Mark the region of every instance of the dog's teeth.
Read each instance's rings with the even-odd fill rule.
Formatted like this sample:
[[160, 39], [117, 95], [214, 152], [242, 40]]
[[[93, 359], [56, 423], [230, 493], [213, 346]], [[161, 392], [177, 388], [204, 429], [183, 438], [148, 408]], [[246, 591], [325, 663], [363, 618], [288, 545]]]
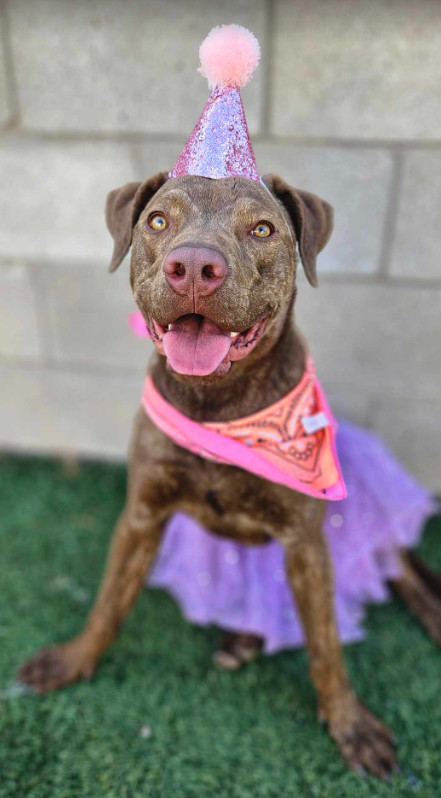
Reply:
[[233, 337], [240, 334], [239, 332], [230, 332], [230, 337]]
[[170, 323], [167, 328], [167, 331], [170, 331], [172, 326]]

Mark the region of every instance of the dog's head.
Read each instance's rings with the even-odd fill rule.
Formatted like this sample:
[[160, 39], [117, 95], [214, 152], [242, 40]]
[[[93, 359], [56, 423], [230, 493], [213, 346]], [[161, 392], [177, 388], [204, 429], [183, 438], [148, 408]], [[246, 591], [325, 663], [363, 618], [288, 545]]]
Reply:
[[264, 177], [264, 185], [242, 178], [210, 179], [189, 175], [169, 180], [166, 173], [161, 173], [143, 183], [131, 183], [109, 193], [106, 206], [107, 226], [114, 239], [114, 251], [109, 270], [116, 270], [132, 245], [131, 283], [135, 299], [147, 322], [156, 348], [176, 375], [186, 375], [186, 379], [211, 381], [224, 377], [233, 369], [238, 369], [271, 349], [280, 335], [294, 300], [297, 262], [300, 258], [310, 283], [317, 286], [316, 257], [328, 241], [332, 230], [333, 216], [331, 205], [312, 194], [292, 188], [279, 177], [271, 175]]

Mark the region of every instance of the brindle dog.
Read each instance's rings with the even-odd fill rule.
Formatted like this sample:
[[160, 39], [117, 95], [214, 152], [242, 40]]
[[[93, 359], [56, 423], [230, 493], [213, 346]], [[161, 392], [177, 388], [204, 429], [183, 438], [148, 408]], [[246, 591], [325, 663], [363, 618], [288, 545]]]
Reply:
[[[331, 205], [307, 192], [293, 189], [277, 176], [265, 176], [263, 186], [240, 177], [217, 180], [188, 176], [169, 180], [163, 172], [141, 184], [134, 182], [108, 194], [106, 220], [115, 244], [110, 270], [117, 269], [132, 244], [131, 281], [134, 296], [150, 328], [157, 351], [149, 369], [161, 394], [184, 414], [199, 421], [228, 420], [249, 415], [277, 401], [297, 384], [305, 369], [306, 346], [293, 321], [297, 265], [301, 261], [310, 284], [317, 285], [316, 257], [330, 238], [334, 219]], [[345, 670], [334, 617], [332, 569], [322, 528], [326, 503], [262, 479], [242, 470], [202, 459], [177, 446], [157, 429], [141, 408], [135, 419], [130, 455], [127, 503], [115, 530], [103, 583], [82, 634], [68, 643], [42, 651], [22, 667], [19, 677], [42, 693], [92, 675], [104, 651], [115, 639], [119, 628], [141, 590], [158, 547], [165, 522], [174, 511], [186, 511], [216, 534], [250, 544], [276, 538], [285, 548], [287, 570], [305, 630], [312, 680], [317, 691], [319, 713], [349, 767], [385, 778], [396, 766], [392, 734], [355, 696]], [[441, 637], [439, 584], [428, 585], [427, 575], [403, 555], [403, 576], [395, 586], [438, 642]], [[170, 349], [172, 364], [185, 352], [184, 375], [174, 370], [165, 356], [165, 335], [173, 333], [179, 345]], [[203, 346], [193, 363], [188, 353], [202, 342]]]

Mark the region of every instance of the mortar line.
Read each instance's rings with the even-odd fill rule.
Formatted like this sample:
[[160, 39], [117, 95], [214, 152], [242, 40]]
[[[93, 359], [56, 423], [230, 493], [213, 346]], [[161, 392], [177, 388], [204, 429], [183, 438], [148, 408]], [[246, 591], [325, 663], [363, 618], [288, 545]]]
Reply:
[[[424, 140], [420, 139], [399, 140], [395, 139], [385, 139], [335, 138], [331, 137], [313, 138], [300, 136], [278, 135], [266, 133], [256, 133], [252, 136], [254, 144], [260, 144], [314, 148], [344, 149], [405, 151], [412, 150], [435, 151], [441, 150], [441, 139]], [[21, 126], [14, 131], [16, 136], [26, 140], [63, 143], [101, 143], [110, 142], [127, 144], [134, 143], [166, 143], [175, 144], [179, 147], [185, 143], [185, 138], [182, 134], [156, 131], [113, 131], [101, 131], [85, 130], [81, 131], [69, 130], [44, 130], [40, 128], [32, 128]], [[9, 132], [2, 131], [3, 136]]]
[[[262, 129], [261, 136], [270, 137], [271, 123], [271, 92], [273, 69], [274, 37], [274, 32], [275, 28], [274, 24], [273, 5], [271, 0], [265, 0], [264, 7], [264, 22], [266, 33], [262, 50], [261, 64], [263, 62], [264, 66], [262, 73], [262, 87], [263, 95], [260, 119]], [[253, 136], [253, 139], [258, 139], [258, 136]]]
[[54, 338], [52, 320], [52, 316], [49, 302], [48, 293], [45, 289], [45, 285], [46, 271], [43, 265], [29, 264], [28, 272], [30, 276], [30, 280], [37, 322], [37, 327], [41, 345], [41, 354], [38, 362], [45, 367], [54, 361]]
[[4, 128], [9, 131], [20, 124], [20, 108], [18, 90], [18, 85], [16, 77], [15, 66], [12, 48], [10, 26], [9, 16], [7, 6], [7, 0], [1, 0], [0, 5], [0, 19], [2, 31], [2, 41], [4, 52], [4, 61], [6, 78], [7, 94], [8, 104], [11, 116], [8, 125]]
[[389, 276], [392, 255], [396, 237], [396, 232], [399, 214], [399, 203], [402, 184], [403, 170], [403, 152], [397, 151], [391, 154], [393, 162], [391, 178], [389, 188], [381, 238], [380, 251], [377, 274], [380, 278], [385, 279]]
[[[376, 272], [347, 272], [325, 271], [320, 273], [319, 278], [320, 284], [324, 283], [372, 285], [379, 284], [386, 284], [391, 287], [402, 288], [427, 289], [441, 289], [441, 277], [421, 277], [387, 274], [387, 281]], [[41, 256], [34, 258], [25, 254], [16, 253], [12, 256], [6, 252], [3, 256], [0, 251], [0, 264], [10, 262], [12, 257], [27, 266], [48, 271], [69, 268], [89, 271], [93, 269], [99, 271], [105, 276], [107, 272], [108, 260], [103, 258], [93, 260], [85, 259], [80, 260], [73, 258], [62, 259], [61, 257], [52, 258]]]
[[393, 275], [387, 275], [387, 279], [377, 272], [365, 273], [322, 272], [319, 276], [319, 286], [324, 283], [328, 284], [369, 285], [384, 285], [399, 289], [441, 289], [441, 278], [433, 277], [426, 277], [420, 278], [411, 276]]
[[395, 139], [339, 137], [326, 136], [317, 138], [304, 136], [273, 134], [266, 136], [255, 134], [252, 139], [261, 144], [265, 144], [317, 148], [321, 147], [330, 148], [373, 150], [395, 150], [402, 151], [418, 149], [432, 151], [441, 149], [441, 139], [432, 139], [428, 140], [422, 139]]
[[33, 371], [31, 372], [42, 371], [64, 375], [75, 375], [108, 379], [121, 378], [125, 380], [130, 379], [138, 381], [141, 386], [145, 375], [145, 371], [150, 353], [146, 353], [146, 364], [138, 369], [119, 365], [104, 364], [97, 362], [89, 362], [78, 360], [71, 360], [64, 358], [55, 358], [47, 359], [44, 363], [41, 359], [29, 357], [10, 357], [0, 354], [0, 367], [10, 370]]

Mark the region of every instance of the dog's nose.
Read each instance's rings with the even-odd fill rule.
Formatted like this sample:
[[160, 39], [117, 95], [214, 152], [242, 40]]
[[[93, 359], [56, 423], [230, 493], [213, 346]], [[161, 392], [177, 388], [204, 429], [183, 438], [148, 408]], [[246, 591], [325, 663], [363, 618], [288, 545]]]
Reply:
[[163, 269], [167, 281], [174, 291], [181, 295], [191, 296], [196, 299], [202, 296], [208, 296], [220, 287], [224, 281], [228, 270], [227, 263], [223, 255], [216, 248], [196, 246], [181, 246], [171, 251], [163, 263]]

